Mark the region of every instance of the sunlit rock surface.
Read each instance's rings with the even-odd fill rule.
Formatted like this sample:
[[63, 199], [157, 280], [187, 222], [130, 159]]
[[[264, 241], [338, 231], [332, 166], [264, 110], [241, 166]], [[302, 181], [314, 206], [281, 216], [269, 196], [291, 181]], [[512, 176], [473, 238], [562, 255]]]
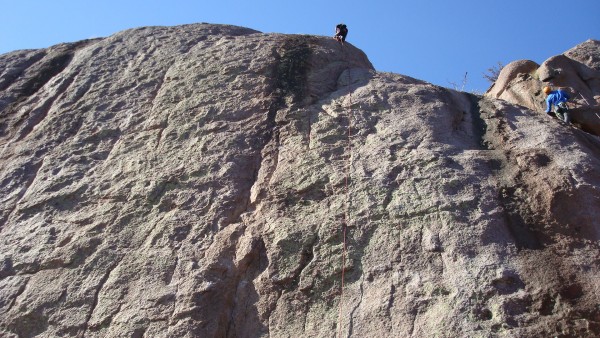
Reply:
[[329, 37], [270, 34], [233, 26], [201, 24], [128, 30], [110, 37], [0, 55], [0, 337], [289, 337], [374, 336], [397, 337], [534, 337], [569, 336], [593, 337], [600, 334], [600, 140], [580, 129], [567, 127], [537, 112], [499, 100], [449, 90], [401, 75], [376, 72], [363, 52], [348, 43], [343, 47]]

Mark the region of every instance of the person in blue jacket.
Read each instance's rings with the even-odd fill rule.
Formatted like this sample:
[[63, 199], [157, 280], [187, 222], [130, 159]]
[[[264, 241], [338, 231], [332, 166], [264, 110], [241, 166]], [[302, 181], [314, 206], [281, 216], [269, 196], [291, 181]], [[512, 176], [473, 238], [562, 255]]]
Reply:
[[551, 116], [553, 115], [552, 110], [552, 106], [556, 107], [555, 115], [566, 123], [570, 123], [570, 117], [568, 112], [568, 108], [566, 103], [570, 98], [568, 94], [564, 91], [560, 89], [553, 91], [549, 86], [543, 87], [543, 92], [547, 95], [546, 102], [547, 104], [546, 113]]

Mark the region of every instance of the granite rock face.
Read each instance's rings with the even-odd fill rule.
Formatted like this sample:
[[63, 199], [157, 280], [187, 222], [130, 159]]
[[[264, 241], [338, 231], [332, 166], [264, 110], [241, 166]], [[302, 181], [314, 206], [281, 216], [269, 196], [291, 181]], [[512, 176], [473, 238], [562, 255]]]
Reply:
[[600, 332], [600, 139], [576, 128], [567, 128], [535, 111], [503, 101], [449, 90], [401, 75], [376, 72], [363, 52], [348, 43], [343, 47], [329, 37], [265, 34], [239, 27], [201, 24], [134, 29], [106, 38], [0, 55], [0, 337], [315, 337], [338, 336], [456, 337], [597, 336]]
[[497, 80], [486, 93], [487, 97], [498, 98], [542, 113], [546, 110], [545, 95], [542, 91], [543, 86], [550, 86], [554, 89], [560, 88], [568, 92], [571, 96], [570, 109], [572, 120], [576, 127], [596, 135], [600, 135], [600, 41], [594, 40], [589, 40], [560, 55], [551, 57], [540, 65], [530, 60], [521, 60], [510, 63], [502, 69]]

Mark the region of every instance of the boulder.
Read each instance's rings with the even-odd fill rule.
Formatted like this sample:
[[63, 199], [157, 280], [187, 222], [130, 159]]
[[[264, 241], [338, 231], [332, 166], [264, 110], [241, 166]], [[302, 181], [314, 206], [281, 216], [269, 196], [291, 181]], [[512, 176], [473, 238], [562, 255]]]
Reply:
[[[121, 32], [107, 38], [1, 55], [0, 181], [0, 337], [268, 337], [379, 336], [402, 337], [451, 336], [596, 336], [600, 334], [598, 278], [600, 269], [600, 140], [580, 129], [566, 128], [536, 111], [498, 99], [457, 92], [402, 75], [376, 72], [365, 54], [348, 42], [344, 47], [329, 37], [261, 33], [251, 29], [222, 25], [198, 24], [174, 27], [147, 27]], [[533, 68], [527, 61], [516, 73]]]
[[488, 90], [485, 95], [489, 97], [502, 99], [542, 113], [546, 110], [545, 96], [541, 91], [544, 86], [566, 90], [571, 96], [570, 105], [573, 125], [595, 135], [600, 135], [600, 63], [598, 55], [600, 55], [600, 42], [596, 40], [589, 40], [560, 55], [551, 57], [539, 66], [532, 61], [524, 60], [512, 62], [502, 69], [497, 80]]

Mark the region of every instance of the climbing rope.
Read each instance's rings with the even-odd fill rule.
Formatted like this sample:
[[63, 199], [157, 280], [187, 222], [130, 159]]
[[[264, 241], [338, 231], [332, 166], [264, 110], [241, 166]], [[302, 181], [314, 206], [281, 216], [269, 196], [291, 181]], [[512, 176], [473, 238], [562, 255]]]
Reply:
[[[346, 151], [347, 155], [346, 162], [346, 166], [344, 172], [344, 206], [342, 222], [342, 252], [340, 292], [338, 323], [338, 331], [337, 336], [341, 337], [343, 328], [344, 300], [345, 277], [347, 248], [347, 230], [350, 223], [350, 178], [352, 163], [352, 125], [353, 113], [352, 109], [353, 105], [352, 90], [350, 87], [352, 83], [350, 68], [347, 72], [349, 92], [348, 93], [349, 108], [347, 112], [348, 125], [347, 128], [347, 138]], [[310, 151], [312, 140], [310, 126], [312, 123], [310, 114], [309, 114], [308, 144], [308, 148]], [[332, 184], [332, 191], [335, 197], [338, 194], [337, 188]], [[339, 167], [332, 163], [332, 168], [334, 172], [338, 171]]]
[[[347, 248], [347, 230], [350, 220], [349, 211], [350, 195], [349, 184], [352, 161], [351, 128], [352, 130], [352, 109], [353, 105], [352, 96], [352, 91], [350, 88], [348, 95], [350, 106], [348, 113], [347, 144], [347, 163], [345, 175], [345, 205], [342, 226], [342, 270], [341, 275], [340, 298], [339, 306], [338, 329], [338, 338], [341, 337], [343, 325], [342, 326], [343, 308], [343, 296], [345, 276]], [[348, 85], [351, 86], [351, 79], [350, 70], [348, 70]]]

